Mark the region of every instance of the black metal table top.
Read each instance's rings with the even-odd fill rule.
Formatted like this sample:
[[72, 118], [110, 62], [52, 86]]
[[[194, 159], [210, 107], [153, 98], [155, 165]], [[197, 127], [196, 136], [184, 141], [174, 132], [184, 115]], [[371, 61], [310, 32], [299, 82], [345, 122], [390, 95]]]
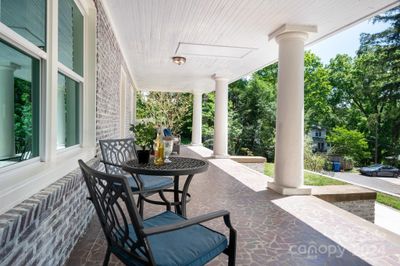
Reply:
[[152, 160], [147, 164], [139, 164], [137, 160], [131, 160], [127, 161], [122, 164], [122, 169], [128, 172], [136, 174], [167, 176], [192, 175], [198, 173], [205, 172], [208, 168], [208, 162], [203, 160], [191, 158], [183, 157], [168, 157], [173, 162], [159, 166], [154, 164], [154, 160], [150, 159]]

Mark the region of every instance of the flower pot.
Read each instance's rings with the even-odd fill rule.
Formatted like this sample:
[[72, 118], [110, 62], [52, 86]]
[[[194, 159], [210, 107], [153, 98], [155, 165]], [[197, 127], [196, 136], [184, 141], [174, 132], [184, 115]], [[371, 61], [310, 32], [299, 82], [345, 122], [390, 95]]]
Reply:
[[137, 151], [138, 158], [138, 162], [141, 164], [145, 164], [149, 163], [150, 153], [150, 151], [148, 150], [141, 150]]

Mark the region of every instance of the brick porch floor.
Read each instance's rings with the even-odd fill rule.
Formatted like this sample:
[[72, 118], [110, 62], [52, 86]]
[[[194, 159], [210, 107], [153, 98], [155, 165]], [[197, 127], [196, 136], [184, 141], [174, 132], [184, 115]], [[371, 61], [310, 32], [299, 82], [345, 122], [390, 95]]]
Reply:
[[[221, 209], [230, 210], [232, 221], [238, 232], [237, 265], [391, 265], [400, 265], [400, 237], [391, 233], [321, 200], [311, 196], [300, 196], [284, 197], [270, 190], [255, 190], [243, 180], [239, 181], [220, 167], [221, 160], [214, 164], [212, 159], [207, 173], [196, 175], [189, 189], [193, 199], [188, 205], [188, 217], [194, 216]], [[81, 238], [75, 247], [66, 265], [102, 265], [106, 247], [106, 242], [96, 215], [92, 220], [86, 233]], [[145, 209], [145, 217], [160, 212], [161, 208], [146, 204]], [[218, 230], [226, 232], [222, 219], [206, 224]], [[221, 255], [208, 265], [227, 265], [227, 259], [225, 255]], [[122, 265], [113, 255], [109, 265]], [[187, 149], [182, 152], [187, 156], [199, 156]], [[238, 164], [237, 167], [245, 167]]]

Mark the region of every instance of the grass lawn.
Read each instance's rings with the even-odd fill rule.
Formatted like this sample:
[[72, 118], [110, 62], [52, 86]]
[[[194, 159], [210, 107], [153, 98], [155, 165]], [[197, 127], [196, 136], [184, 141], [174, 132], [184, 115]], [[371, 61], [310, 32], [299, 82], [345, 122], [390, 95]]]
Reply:
[[381, 193], [382, 192], [377, 192], [377, 197], [376, 201], [380, 203], [391, 207], [396, 209], [400, 210], [400, 198], [385, 194]]
[[[347, 183], [333, 179], [317, 174], [306, 172], [304, 172], [304, 181], [305, 185], [315, 186], [338, 185], [343, 185], [347, 184]], [[400, 198], [389, 195], [379, 192], [377, 192], [377, 197], [376, 201], [384, 205], [400, 210]], [[272, 177], [274, 173], [274, 163], [265, 163], [264, 174]]]
[[[325, 177], [321, 175], [316, 174], [307, 172], [305, 170], [304, 175], [304, 183], [305, 185], [316, 186], [337, 185], [344, 185], [348, 183]], [[265, 175], [267, 175], [272, 177], [274, 172], [274, 164], [272, 163], [265, 163], [265, 172], [264, 170]]]

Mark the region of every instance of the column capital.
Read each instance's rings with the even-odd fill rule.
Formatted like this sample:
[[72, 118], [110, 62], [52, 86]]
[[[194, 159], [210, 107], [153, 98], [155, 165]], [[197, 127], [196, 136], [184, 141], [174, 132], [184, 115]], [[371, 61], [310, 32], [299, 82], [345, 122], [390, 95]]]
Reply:
[[225, 81], [229, 81], [230, 77], [229, 79], [230, 75], [226, 73], [216, 73], [212, 75], [211, 78], [217, 81], [218, 80]]
[[14, 71], [21, 68], [21, 66], [17, 64], [13, 63], [8, 64], [10, 65], [0, 65], [0, 70], [7, 70]]
[[192, 93], [194, 95], [201, 95], [205, 93], [204, 91], [198, 90], [193, 90]]
[[301, 25], [285, 24], [280, 27], [268, 35], [268, 40], [276, 39], [278, 41], [284, 37], [299, 38], [304, 40], [308, 38], [308, 33], [316, 33], [318, 30], [316, 25]]

